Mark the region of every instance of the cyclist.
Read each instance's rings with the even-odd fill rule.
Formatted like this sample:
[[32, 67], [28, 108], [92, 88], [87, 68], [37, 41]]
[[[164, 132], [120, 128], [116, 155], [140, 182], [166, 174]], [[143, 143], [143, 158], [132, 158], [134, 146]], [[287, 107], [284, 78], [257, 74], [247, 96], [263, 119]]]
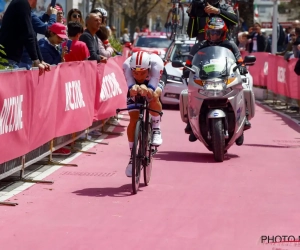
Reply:
[[[127, 128], [127, 133], [130, 151], [132, 150], [136, 123], [139, 117], [139, 110], [135, 108], [135, 99], [137, 94], [146, 97], [149, 103], [149, 108], [159, 111], [162, 111], [162, 106], [159, 99], [164, 86], [164, 82], [160, 80], [164, 71], [164, 64], [161, 58], [155, 54], [149, 54], [146, 52], [140, 51], [132, 54], [132, 56], [126, 59], [123, 65], [123, 70], [128, 86], [127, 102], [128, 108], [133, 108], [129, 110], [130, 120], [129, 124]], [[159, 114], [150, 111], [152, 124], [152, 145], [159, 146], [162, 144], [162, 140], [160, 126], [160, 118]], [[132, 159], [131, 157], [125, 172], [128, 178], [132, 176]]]
[[[243, 62], [240, 52], [237, 46], [232, 42], [226, 39], [228, 30], [225, 22], [221, 18], [217, 17], [211, 17], [205, 27], [205, 40], [194, 45], [191, 50], [186, 61], [186, 66], [191, 68], [192, 64], [193, 56], [201, 49], [210, 46], [221, 46], [226, 48], [232, 51], [236, 59], [237, 63]], [[184, 131], [188, 134], [190, 134], [189, 141], [193, 142], [197, 140], [197, 139], [193, 133], [189, 121]], [[241, 75], [247, 75], [248, 71], [245, 65], [240, 65], [239, 70]], [[244, 130], [250, 129], [251, 125], [247, 118], [248, 111], [246, 111], [246, 121], [244, 126]], [[189, 70], [185, 69], [183, 71], [183, 77], [188, 79], [189, 75]]]

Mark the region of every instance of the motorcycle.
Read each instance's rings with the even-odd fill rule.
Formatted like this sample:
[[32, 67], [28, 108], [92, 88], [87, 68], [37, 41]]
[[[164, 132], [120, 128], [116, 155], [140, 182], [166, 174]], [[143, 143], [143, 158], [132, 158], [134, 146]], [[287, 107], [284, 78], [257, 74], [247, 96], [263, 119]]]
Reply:
[[[240, 75], [239, 67], [233, 54], [229, 49], [218, 46], [212, 46], [201, 49], [197, 52], [193, 59], [191, 68], [186, 67], [190, 72], [188, 80], [188, 89], [183, 91], [180, 101], [180, 107], [181, 117], [184, 122], [189, 121], [193, 132], [197, 139], [201, 141], [209, 151], [213, 152], [215, 161], [219, 162], [223, 162], [225, 153], [233, 144], [242, 145], [244, 140], [244, 126], [247, 116], [249, 120], [254, 117], [255, 111], [255, 101], [253, 92], [247, 77]], [[254, 65], [256, 58], [252, 54], [244, 58], [243, 64], [249, 66]], [[183, 61], [172, 61], [172, 67], [184, 67]], [[183, 101], [185, 96], [188, 101]]]

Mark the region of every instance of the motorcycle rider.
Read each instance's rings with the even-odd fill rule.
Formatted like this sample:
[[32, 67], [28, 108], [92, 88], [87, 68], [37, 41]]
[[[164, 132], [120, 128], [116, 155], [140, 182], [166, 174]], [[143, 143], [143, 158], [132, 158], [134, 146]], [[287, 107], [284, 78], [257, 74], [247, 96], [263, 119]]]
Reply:
[[[186, 66], [191, 68], [192, 64], [193, 57], [199, 50], [209, 46], [219, 46], [224, 47], [232, 51], [236, 59], [236, 63], [239, 64], [243, 62], [240, 52], [237, 46], [233, 42], [226, 39], [228, 30], [226, 23], [221, 18], [217, 17], [211, 17], [204, 28], [205, 32], [205, 40], [194, 45], [191, 50], [186, 61]], [[189, 120], [185, 129], [185, 133], [190, 134], [189, 141], [193, 142], [197, 140], [191, 128]], [[248, 71], [245, 65], [239, 65], [239, 71], [241, 75], [247, 75]], [[247, 118], [248, 111], [246, 111], [246, 121], [244, 126], [244, 130], [250, 129], [251, 125]], [[189, 70], [185, 68], [183, 70], [183, 77], [188, 79], [189, 75]]]
[[234, 26], [238, 25], [238, 18], [233, 9], [231, 5], [225, 3], [223, 4], [220, 3], [220, 0], [193, 0], [187, 12], [189, 16], [189, 20], [187, 28], [187, 33], [190, 38], [195, 37], [201, 42], [205, 39], [205, 32], [204, 28], [209, 18], [214, 17], [218, 17], [222, 18], [225, 22], [229, 30], [227, 34], [229, 41], [232, 37], [232, 34]]
[[[164, 70], [164, 64], [161, 58], [156, 54], [149, 54], [146, 52], [140, 51], [132, 54], [132, 57], [127, 58], [123, 64], [123, 71], [128, 85], [127, 104], [128, 108], [133, 108], [129, 110], [130, 121], [127, 129], [127, 133], [130, 151], [132, 150], [134, 139], [134, 134], [136, 123], [139, 117], [139, 109], [135, 109], [135, 98], [137, 94], [139, 94], [146, 97], [149, 103], [149, 108], [158, 111], [162, 111], [162, 106], [159, 99], [164, 87], [164, 79], [166, 79], [166, 73]], [[150, 111], [152, 126], [152, 139], [151, 144], [155, 146], [159, 146], [162, 144], [162, 140], [160, 126], [160, 117], [157, 113]], [[128, 178], [132, 176], [132, 159], [131, 157], [125, 172]]]

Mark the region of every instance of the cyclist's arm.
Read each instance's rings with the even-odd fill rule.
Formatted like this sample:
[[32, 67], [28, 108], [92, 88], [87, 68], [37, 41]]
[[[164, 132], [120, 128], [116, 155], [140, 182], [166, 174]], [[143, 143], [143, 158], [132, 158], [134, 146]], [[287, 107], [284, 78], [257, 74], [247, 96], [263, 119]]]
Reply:
[[164, 69], [164, 64], [162, 60], [159, 56], [155, 54], [151, 54], [151, 64], [150, 75], [150, 79], [148, 84], [148, 88], [153, 90], [154, 92], [158, 86], [162, 74]]
[[237, 25], [238, 23], [238, 18], [236, 14], [234, 12], [233, 8], [229, 5], [221, 5], [220, 12], [220, 17], [228, 22], [229, 22], [233, 25]]
[[127, 58], [123, 64], [123, 70], [126, 81], [128, 86], [128, 90], [130, 90], [136, 83], [135, 79], [133, 78], [130, 66], [130, 61], [131, 57]]

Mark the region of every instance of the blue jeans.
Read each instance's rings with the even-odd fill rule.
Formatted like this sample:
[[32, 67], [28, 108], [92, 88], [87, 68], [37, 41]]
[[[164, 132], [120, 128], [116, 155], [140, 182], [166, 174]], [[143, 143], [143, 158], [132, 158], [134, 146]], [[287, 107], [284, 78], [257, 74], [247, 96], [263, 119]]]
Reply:
[[18, 63], [15, 61], [10, 59], [6, 59], [8, 60], [8, 66], [10, 66], [14, 69], [18, 69], [19, 67], [18, 68]]

